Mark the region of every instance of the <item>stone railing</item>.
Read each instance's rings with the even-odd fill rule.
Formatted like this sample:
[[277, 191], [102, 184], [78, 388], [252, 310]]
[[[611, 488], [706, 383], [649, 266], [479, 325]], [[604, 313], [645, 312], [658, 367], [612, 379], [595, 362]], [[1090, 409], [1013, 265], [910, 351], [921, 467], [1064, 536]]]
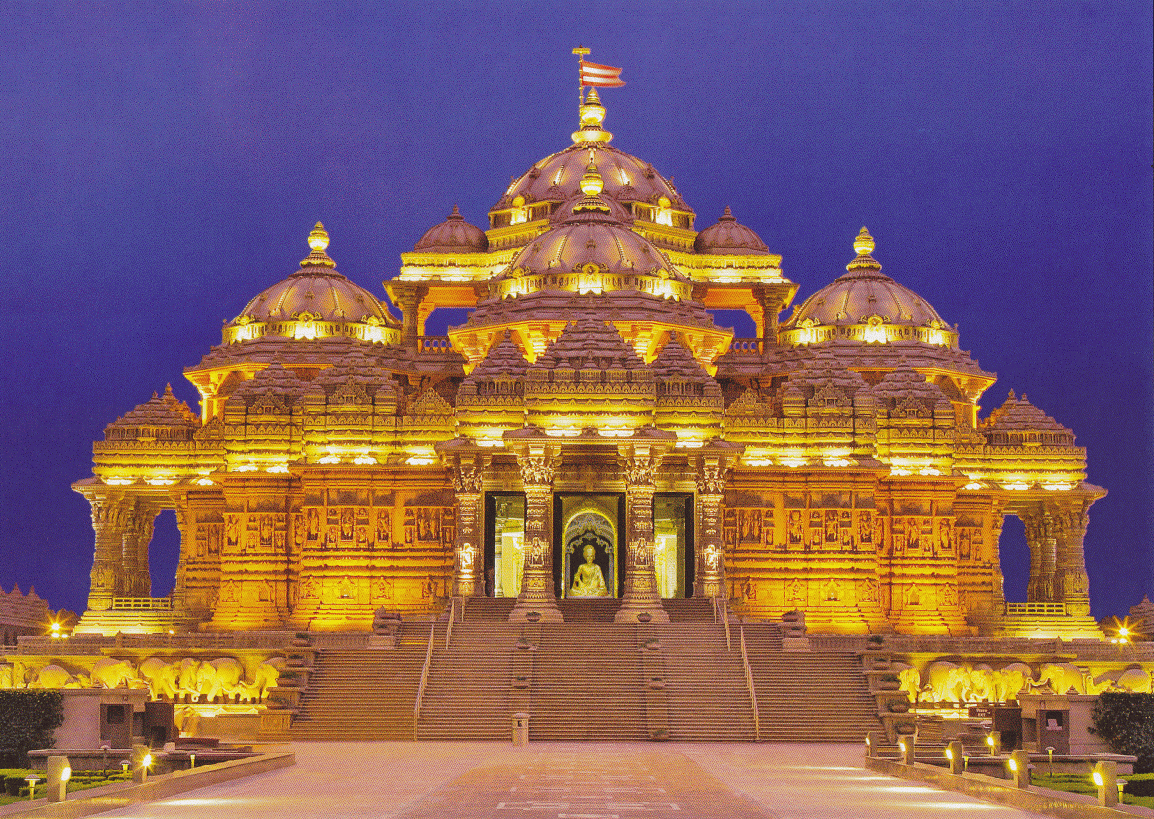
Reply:
[[173, 607], [171, 597], [156, 598], [148, 597], [113, 597], [111, 603], [111, 610], [148, 610], [171, 611]]
[[284, 649], [293, 637], [293, 632], [266, 631], [262, 632], [224, 632], [161, 634], [123, 634], [112, 636], [93, 634], [79, 634], [64, 638], [56, 638], [35, 636], [18, 638], [17, 653], [24, 655], [75, 655], [98, 654], [105, 649], [207, 649], [226, 650], [255, 649]]
[[1009, 616], [1067, 616], [1067, 605], [1062, 602], [1028, 602], [1024, 603], [1014, 602], [1005, 602], [1004, 607], [1004, 615]]
[[421, 352], [452, 352], [452, 347], [451, 342], [448, 336], [420, 336], [418, 339]]

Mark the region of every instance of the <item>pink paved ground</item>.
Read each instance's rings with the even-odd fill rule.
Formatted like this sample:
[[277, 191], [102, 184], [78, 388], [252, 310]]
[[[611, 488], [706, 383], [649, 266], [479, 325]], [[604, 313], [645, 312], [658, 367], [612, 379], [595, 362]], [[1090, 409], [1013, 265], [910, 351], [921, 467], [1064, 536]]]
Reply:
[[898, 817], [985, 817], [992, 819], [1021, 819], [1031, 814], [877, 774], [862, 768], [860, 745], [650, 743], [534, 743], [526, 747], [477, 742], [297, 743], [298, 765], [104, 816], [158, 819], [240, 819], [360, 817], [379, 819], [858, 819], [894, 819]]

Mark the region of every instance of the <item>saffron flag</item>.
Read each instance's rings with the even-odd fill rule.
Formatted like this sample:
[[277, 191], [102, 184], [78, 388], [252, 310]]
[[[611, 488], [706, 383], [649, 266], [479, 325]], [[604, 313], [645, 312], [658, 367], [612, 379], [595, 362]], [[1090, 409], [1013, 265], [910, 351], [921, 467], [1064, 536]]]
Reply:
[[609, 87], [620, 87], [626, 84], [620, 78], [622, 69], [605, 65], [587, 62], [583, 60], [580, 63], [580, 83], [584, 86]]

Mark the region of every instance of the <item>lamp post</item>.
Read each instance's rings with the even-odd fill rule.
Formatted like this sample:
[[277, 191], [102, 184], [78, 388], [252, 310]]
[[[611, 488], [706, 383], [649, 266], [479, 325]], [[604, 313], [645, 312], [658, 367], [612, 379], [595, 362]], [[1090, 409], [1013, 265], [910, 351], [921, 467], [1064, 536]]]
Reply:
[[190, 761], [190, 769], [194, 769], [196, 761], [196, 754], [191, 752], [189, 757]]
[[1049, 777], [1053, 778], [1054, 774], [1053, 765], [1053, 754], [1056, 749], [1052, 746], [1047, 746], [1045, 750], [1046, 750], [1048, 755], [1049, 769]]
[[35, 798], [35, 789], [36, 783], [40, 781], [40, 777], [33, 775], [28, 775], [25, 779], [29, 787], [29, 798], [32, 802]]

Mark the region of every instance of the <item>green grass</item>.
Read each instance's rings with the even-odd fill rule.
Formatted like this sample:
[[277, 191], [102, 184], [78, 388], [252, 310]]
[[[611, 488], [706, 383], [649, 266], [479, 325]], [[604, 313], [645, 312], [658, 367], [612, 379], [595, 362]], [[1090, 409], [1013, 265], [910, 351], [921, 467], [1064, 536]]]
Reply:
[[[99, 772], [77, 772], [70, 780], [67, 787], [67, 792], [71, 793], [105, 785], [128, 781], [130, 776], [119, 771], [111, 772], [104, 776]], [[25, 777], [33, 774], [40, 777], [41, 781], [36, 784], [35, 798], [41, 798], [47, 795], [47, 785], [45, 781], [45, 772], [20, 769], [4, 769], [0, 775]], [[21, 796], [12, 796], [0, 791], [0, 805], [7, 805], [17, 802], [30, 800], [27, 784], [21, 788]]]
[[[1057, 773], [1052, 776], [1035, 774], [1030, 780], [1033, 785], [1060, 791], [1082, 794], [1097, 797], [1097, 788], [1088, 774]], [[1154, 796], [1134, 796], [1130, 794], [1123, 794], [1123, 804], [1154, 808]], [[1134, 781], [1154, 779], [1154, 774], [1121, 775], [1119, 778], [1128, 781]]]

